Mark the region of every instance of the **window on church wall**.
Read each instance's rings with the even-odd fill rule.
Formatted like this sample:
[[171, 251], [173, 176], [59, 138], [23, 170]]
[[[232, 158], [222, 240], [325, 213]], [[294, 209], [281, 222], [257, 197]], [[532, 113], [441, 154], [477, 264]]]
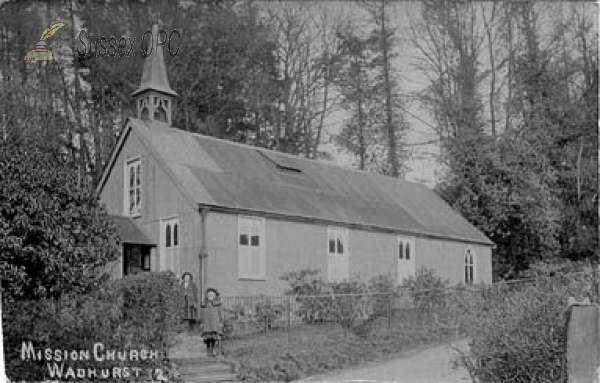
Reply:
[[178, 225], [176, 222], [173, 226], [173, 246], [178, 246]]
[[172, 245], [171, 241], [172, 237], [171, 232], [171, 225], [168, 224], [166, 227], [165, 234], [165, 246], [166, 248], [170, 248]]
[[126, 162], [125, 171], [125, 215], [135, 217], [141, 215], [141, 206], [142, 202], [141, 193], [141, 175], [142, 177], [141, 159], [137, 158], [138, 159], [133, 159]]
[[471, 250], [469, 248], [465, 257], [465, 284], [471, 285], [475, 282], [474, 273], [475, 275], [474, 268], [475, 270], [474, 258]]
[[238, 235], [239, 239], [238, 246], [238, 278], [243, 279], [265, 280], [266, 276], [265, 265], [266, 267], [265, 254], [265, 219], [258, 217], [249, 217], [239, 216], [238, 221]]
[[414, 243], [412, 238], [404, 237], [399, 237], [398, 240], [398, 256], [399, 260], [408, 261], [410, 261], [413, 256], [414, 249], [413, 248]]

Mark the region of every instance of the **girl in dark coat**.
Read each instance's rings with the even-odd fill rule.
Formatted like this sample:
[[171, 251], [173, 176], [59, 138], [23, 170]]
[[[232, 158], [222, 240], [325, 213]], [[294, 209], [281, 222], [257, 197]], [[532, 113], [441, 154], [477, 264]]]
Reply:
[[193, 278], [190, 272], [185, 272], [182, 277], [182, 320], [189, 322], [189, 327], [191, 330], [197, 318], [198, 296], [198, 292], [197, 287], [192, 280]]
[[216, 342], [220, 339], [223, 334], [223, 330], [221, 308], [221, 300], [218, 291], [213, 288], [208, 288], [206, 292], [206, 299], [201, 306], [201, 316], [202, 336], [207, 346], [208, 356], [217, 356], [214, 349]]

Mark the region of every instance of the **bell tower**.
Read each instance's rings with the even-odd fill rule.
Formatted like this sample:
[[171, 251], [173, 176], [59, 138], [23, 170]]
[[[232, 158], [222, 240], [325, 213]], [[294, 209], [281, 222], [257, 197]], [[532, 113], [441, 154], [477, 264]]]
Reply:
[[163, 47], [156, 46], [156, 40], [158, 37], [158, 25], [154, 24], [152, 28], [152, 37], [151, 43], [155, 46], [150, 55], [144, 59], [143, 71], [140, 86], [132, 95], [135, 99], [137, 110], [137, 118], [149, 121], [160, 121], [170, 125], [172, 124], [172, 113], [175, 99], [178, 95], [169, 85], [163, 54]]

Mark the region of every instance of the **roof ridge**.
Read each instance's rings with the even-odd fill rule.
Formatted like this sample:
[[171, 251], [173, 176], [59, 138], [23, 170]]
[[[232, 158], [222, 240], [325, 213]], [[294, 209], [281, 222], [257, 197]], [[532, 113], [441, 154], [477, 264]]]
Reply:
[[[164, 129], [176, 130], [179, 133], [187, 134], [209, 140], [217, 141], [229, 145], [273, 153], [297, 160], [301, 160], [325, 165], [333, 167], [337, 169], [380, 178], [395, 181], [399, 183], [406, 183], [423, 187], [431, 191], [433, 190], [427, 186], [420, 183], [401, 179], [377, 173], [341, 166], [331, 161], [325, 161], [303, 157], [262, 147], [241, 143], [220, 138], [199, 133], [189, 131], [173, 127], [159, 121], [151, 121], [155, 124], [158, 123], [164, 125]], [[130, 118], [144, 123], [148, 122], [135, 118]]]

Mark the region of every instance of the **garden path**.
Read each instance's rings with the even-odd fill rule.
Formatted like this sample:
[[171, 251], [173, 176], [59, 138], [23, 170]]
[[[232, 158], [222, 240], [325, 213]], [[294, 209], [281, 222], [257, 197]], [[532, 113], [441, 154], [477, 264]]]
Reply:
[[411, 352], [385, 362], [376, 362], [363, 366], [350, 368], [301, 380], [299, 382], [390, 382], [409, 383], [456, 383], [471, 382], [466, 371], [453, 369], [453, 363], [458, 354], [455, 348], [463, 350], [468, 349], [468, 340], [462, 340], [444, 345]]
[[169, 353], [170, 360], [176, 365], [176, 369], [181, 375], [185, 382], [195, 383], [212, 382], [233, 382], [237, 381], [236, 374], [232, 371], [232, 367], [220, 357], [210, 357], [207, 355], [206, 348], [200, 335], [195, 332], [183, 332], [176, 335]]

